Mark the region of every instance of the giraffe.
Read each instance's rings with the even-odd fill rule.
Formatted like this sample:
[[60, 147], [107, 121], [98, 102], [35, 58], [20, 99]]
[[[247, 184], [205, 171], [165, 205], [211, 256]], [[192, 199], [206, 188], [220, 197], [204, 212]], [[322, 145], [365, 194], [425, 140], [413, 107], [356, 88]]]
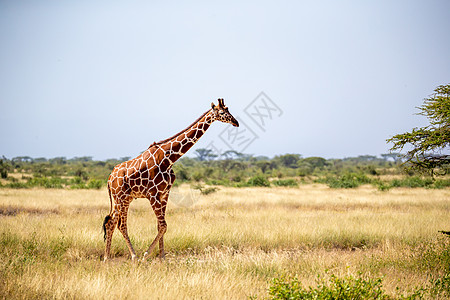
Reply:
[[142, 261], [145, 261], [159, 242], [159, 256], [162, 260], [165, 255], [163, 238], [167, 228], [165, 217], [166, 207], [170, 190], [175, 180], [175, 175], [172, 169], [173, 164], [193, 146], [212, 124], [216, 120], [238, 127], [239, 123], [230, 113], [225, 105], [224, 100], [220, 98], [217, 105], [211, 102], [211, 108], [185, 129], [171, 137], [156, 143], [151, 144], [148, 149], [135, 158], [116, 165], [109, 177], [107, 186], [110, 200], [110, 211], [103, 221], [104, 238], [106, 242], [104, 261], [110, 258], [111, 241], [116, 225], [124, 238], [131, 255], [131, 259], [135, 260], [137, 256], [127, 232], [127, 215], [130, 203], [137, 198], [148, 198], [157, 219], [157, 229], [158, 233], [143, 256]]

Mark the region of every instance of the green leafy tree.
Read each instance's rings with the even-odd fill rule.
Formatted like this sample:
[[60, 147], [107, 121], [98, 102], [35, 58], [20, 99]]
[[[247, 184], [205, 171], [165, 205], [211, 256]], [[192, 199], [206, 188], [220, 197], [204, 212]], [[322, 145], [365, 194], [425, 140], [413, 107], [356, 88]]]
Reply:
[[221, 154], [221, 156], [225, 159], [240, 159], [243, 155], [243, 153], [238, 152], [234, 150], [228, 150]]
[[309, 164], [315, 168], [322, 168], [327, 165], [327, 160], [321, 157], [309, 157], [307, 158], [306, 158], [302, 161]]
[[200, 148], [195, 151], [196, 156], [197, 154], [197, 159], [200, 161], [211, 160], [217, 157], [217, 155], [213, 153], [214, 152], [210, 149]]
[[256, 160], [255, 165], [261, 169], [262, 173], [264, 173], [268, 170], [270, 169], [271, 165], [271, 163], [270, 162], [266, 160], [261, 160], [263, 161], [257, 161]]
[[0, 178], [6, 179], [8, 177], [8, 173], [11, 169], [11, 166], [6, 158], [6, 157], [3, 156], [0, 160]]
[[394, 144], [390, 151], [401, 151], [407, 146], [408, 150], [404, 156], [405, 162], [410, 168], [424, 172], [430, 173], [431, 175], [438, 174], [442, 175], [448, 173], [450, 162], [449, 148], [450, 144], [450, 84], [438, 86], [434, 91], [435, 93], [428, 98], [424, 98], [424, 104], [417, 108], [421, 111], [417, 114], [425, 116], [429, 119], [430, 125], [420, 128], [415, 128], [410, 132], [395, 135], [386, 141]]
[[297, 163], [300, 159], [302, 157], [298, 154], [285, 154], [283, 155], [277, 156], [274, 158], [282, 164], [280, 165], [282, 165], [288, 168], [295, 168], [297, 167]]

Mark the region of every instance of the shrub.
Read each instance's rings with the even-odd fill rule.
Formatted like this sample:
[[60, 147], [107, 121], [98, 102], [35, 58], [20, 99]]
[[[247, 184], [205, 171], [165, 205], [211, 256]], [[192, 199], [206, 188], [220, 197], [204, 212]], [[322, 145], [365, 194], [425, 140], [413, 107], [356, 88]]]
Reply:
[[63, 188], [63, 184], [66, 182], [62, 178], [56, 177], [50, 177], [52, 178], [44, 177], [35, 177], [31, 179], [30, 179], [28, 183], [30, 187], [32, 186], [48, 188]]
[[297, 173], [298, 176], [303, 177], [307, 176], [312, 174], [314, 170], [314, 168], [309, 165], [303, 164], [299, 166]]
[[196, 184], [198, 185], [191, 186], [192, 188], [200, 191], [202, 195], [208, 195], [217, 191], [219, 189], [215, 187], [204, 187], [204, 186], [200, 184]]
[[358, 187], [363, 184], [368, 184], [372, 182], [373, 181], [364, 174], [360, 173], [346, 173], [346, 174], [339, 176], [328, 176], [324, 178], [317, 180], [317, 182], [327, 184], [329, 187], [334, 188], [354, 188]]
[[188, 170], [181, 164], [175, 164], [173, 169], [176, 175], [177, 180], [180, 181], [188, 181], [190, 180], [190, 176]]
[[294, 179], [279, 179], [277, 180], [273, 180], [271, 183], [276, 186], [291, 187], [298, 187], [298, 184], [296, 180]]
[[29, 184], [21, 182], [11, 182], [13, 183], [9, 183], [5, 185], [2, 185], [2, 187], [17, 189], [21, 189], [30, 188], [31, 186]]
[[436, 275], [432, 275], [430, 282], [431, 286], [429, 290], [431, 297], [438, 299], [450, 299], [450, 237], [447, 235], [440, 237], [433, 242], [425, 245], [420, 245], [416, 250], [418, 261], [417, 263], [425, 270], [430, 270]]
[[257, 175], [252, 177], [247, 181], [248, 186], [266, 187], [268, 187], [270, 186], [270, 182], [269, 181], [265, 176], [261, 175]]
[[[315, 287], [304, 288], [298, 277], [288, 278], [274, 278], [269, 288], [269, 295], [274, 299], [346, 299], [392, 299], [382, 288], [382, 278], [363, 278], [360, 272], [357, 277], [351, 276], [340, 278], [333, 274], [326, 273], [325, 277], [317, 277]], [[398, 299], [420, 299], [424, 298], [441, 299], [447, 299], [450, 295], [450, 240], [446, 237], [437, 240], [433, 245], [420, 245], [417, 251], [417, 263], [423, 265], [424, 270], [432, 271], [439, 274], [436, 278], [433, 275], [429, 285], [416, 287], [407, 294], [398, 295]]]
[[80, 185], [84, 184], [84, 182], [82, 178], [77, 176], [73, 178], [69, 181], [70, 186], [71, 185]]
[[2, 166], [0, 166], [0, 177], [4, 179], [6, 179], [8, 177], [8, 173], [7, 169]]
[[87, 183], [87, 188], [90, 189], [98, 189], [102, 188], [103, 184], [103, 181], [102, 180], [92, 179]]
[[387, 191], [391, 189], [393, 187], [390, 184], [380, 180], [376, 180], [378, 181], [374, 181], [374, 183], [380, 192], [381, 191]]
[[231, 176], [230, 180], [234, 182], [242, 182], [243, 180], [243, 176], [240, 174], [236, 174], [238, 175]]
[[191, 178], [195, 181], [199, 182], [200, 181], [204, 178], [202, 172], [198, 171], [196, 171], [192, 174]]
[[432, 286], [430, 290], [430, 293], [433, 297], [439, 299], [437, 298], [442, 297], [444, 300], [444, 297], [450, 297], [450, 272], [447, 272], [442, 276], [438, 278], [431, 281]]
[[438, 189], [447, 188], [445, 187], [450, 187], [450, 179], [437, 179], [434, 183], [433, 187]]
[[432, 187], [433, 183], [433, 179], [431, 178], [422, 178], [418, 176], [410, 176], [400, 179], [396, 179], [392, 180], [391, 185], [393, 187], [407, 187], [411, 188], [424, 187]]
[[331, 273], [328, 279], [318, 277], [316, 287], [304, 288], [296, 276], [292, 280], [287, 280], [283, 278], [275, 278], [269, 288], [269, 293], [272, 299], [389, 299], [389, 296], [385, 294], [382, 288], [382, 278], [370, 279], [365, 279], [360, 276], [356, 278], [352, 276], [348, 276], [344, 278], [340, 278]]

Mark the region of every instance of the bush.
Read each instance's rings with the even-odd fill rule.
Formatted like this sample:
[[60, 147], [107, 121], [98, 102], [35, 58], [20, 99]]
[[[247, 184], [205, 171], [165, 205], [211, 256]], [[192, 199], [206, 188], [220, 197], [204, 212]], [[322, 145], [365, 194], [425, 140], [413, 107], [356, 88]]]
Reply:
[[13, 182], [5, 185], [0, 185], [3, 187], [8, 188], [19, 189], [30, 188], [31, 186], [29, 184], [21, 182]]
[[352, 276], [348, 276], [344, 278], [339, 278], [333, 274], [331, 274], [328, 279], [318, 277], [316, 287], [309, 287], [306, 290], [296, 276], [290, 280], [275, 278], [269, 288], [269, 293], [272, 299], [389, 299], [389, 297], [382, 289], [382, 278], [370, 279], [365, 279], [361, 277], [356, 278]]
[[400, 179], [396, 179], [392, 180], [391, 185], [393, 187], [407, 187], [411, 188], [424, 187], [432, 187], [433, 183], [433, 179], [431, 178], [422, 178], [418, 176], [410, 176]]
[[392, 187], [392, 185], [391, 184], [380, 180], [377, 180], [372, 183], [375, 184], [379, 191], [387, 191], [391, 189]]
[[250, 186], [264, 187], [268, 187], [270, 186], [270, 182], [269, 181], [265, 176], [261, 175], [257, 175], [252, 177], [247, 181], [247, 185]]
[[364, 174], [358, 173], [346, 173], [346, 174], [339, 176], [328, 176], [324, 178], [322, 178], [316, 181], [316, 182], [323, 183], [327, 184], [330, 188], [355, 188], [360, 186], [360, 185], [373, 183], [371, 182], [373, 181]]
[[243, 176], [240, 174], [236, 174], [238, 175], [234, 175], [230, 177], [230, 179], [232, 182], [236, 182], [238, 183], [243, 181]]
[[273, 180], [271, 183], [276, 186], [291, 187], [298, 187], [298, 184], [296, 180], [294, 179], [279, 179], [277, 180]]
[[173, 168], [174, 171], [176, 175], [177, 180], [180, 181], [188, 181], [190, 180], [190, 176], [188, 170], [181, 164], [175, 164]]
[[416, 250], [417, 264], [423, 267], [423, 270], [432, 273], [430, 281], [428, 285], [415, 287], [409, 294], [402, 294], [392, 298], [382, 289], [382, 278], [363, 278], [360, 272], [357, 277], [351, 276], [340, 278], [333, 274], [327, 274], [323, 277], [317, 276], [315, 287], [304, 288], [298, 277], [284, 278], [274, 278], [269, 288], [269, 295], [274, 299], [367, 299], [444, 299], [448, 299], [450, 295], [450, 240], [447, 236], [438, 239], [432, 244], [427, 243], [419, 246]]
[[200, 184], [196, 184], [198, 185], [191, 186], [192, 188], [200, 191], [202, 195], [208, 195], [213, 193], [217, 191], [219, 189], [215, 187], [204, 187], [204, 186]]
[[102, 188], [103, 184], [103, 181], [102, 180], [92, 179], [87, 183], [87, 188], [90, 189], [98, 189]]
[[54, 188], [59, 188], [57, 189], [63, 188], [63, 184], [66, 184], [65, 180], [62, 179], [58, 177], [50, 177], [52, 178], [44, 177], [35, 177], [31, 179], [30, 179], [28, 183], [31, 187], [35, 187]]
[[450, 187], [450, 179], [439, 179], [435, 181], [433, 187], [438, 189], [442, 189], [448, 187]]
[[408, 177], [400, 179], [395, 179], [389, 182], [378, 180], [373, 180], [372, 183], [377, 186], [379, 190], [383, 191], [388, 190], [394, 187], [422, 188], [428, 188], [441, 189], [445, 188], [450, 187], [450, 179], [438, 179], [434, 180], [431, 178], [423, 178], [416, 176], [411, 176], [413, 177]]
[[202, 180], [204, 178], [202, 172], [198, 171], [196, 171], [192, 174], [191, 178], [195, 181], [198, 182]]
[[442, 276], [438, 278], [431, 281], [432, 285], [431, 290], [430, 288], [430, 293], [433, 297], [437, 299], [441, 296], [444, 300], [444, 297], [450, 297], [450, 272], [447, 272]]
[[11, 167], [11, 166], [8, 161], [4, 158], [3, 158], [1, 159], [0, 160], [0, 178], [4, 179], [8, 178], [8, 172], [10, 171]]
[[84, 182], [82, 178], [77, 176], [73, 178], [69, 181], [70, 186], [71, 185], [79, 185], [84, 184]]

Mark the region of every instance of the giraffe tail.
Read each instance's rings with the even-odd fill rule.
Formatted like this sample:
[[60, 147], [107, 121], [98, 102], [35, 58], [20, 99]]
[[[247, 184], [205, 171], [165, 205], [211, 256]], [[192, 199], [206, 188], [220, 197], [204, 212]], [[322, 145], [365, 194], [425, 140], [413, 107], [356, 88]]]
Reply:
[[108, 192], [110, 200], [110, 210], [109, 214], [105, 217], [103, 224], [104, 240], [105, 242], [106, 240], [106, 226], [110, 219], [111, 221], [112, 217], [111, 215], [112, 211], [112, 200], [110, 186], [108, 182], [107, 189], [108, 187]]
[[105, 242], [106, 240], [106, 225], [112, 217], [109, 215], [107, 215], [104, 220], [103, 224], [104, 240]]

